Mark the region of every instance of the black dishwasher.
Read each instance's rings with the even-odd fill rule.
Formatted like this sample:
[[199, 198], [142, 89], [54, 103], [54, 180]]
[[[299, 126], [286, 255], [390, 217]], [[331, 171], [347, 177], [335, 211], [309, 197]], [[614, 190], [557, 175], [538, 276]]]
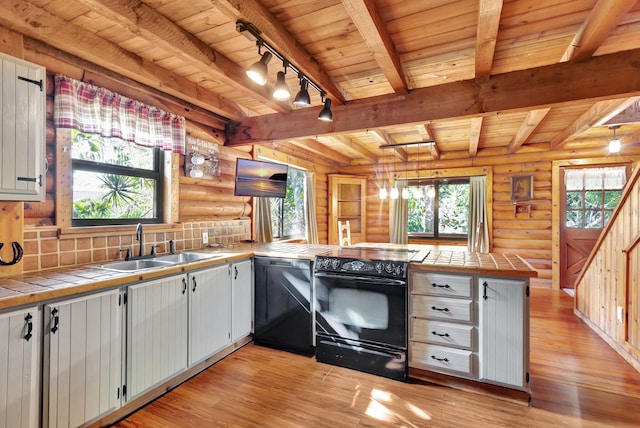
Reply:
[[254, 293], [255, 302], [254, 309], [254, 342], [259, 345], [275, 348], [306, 355], [314, 355], [311, 305], [312, 299], [312, 261], [308, 260], [268, 257], [254, 257], [255, 288]]

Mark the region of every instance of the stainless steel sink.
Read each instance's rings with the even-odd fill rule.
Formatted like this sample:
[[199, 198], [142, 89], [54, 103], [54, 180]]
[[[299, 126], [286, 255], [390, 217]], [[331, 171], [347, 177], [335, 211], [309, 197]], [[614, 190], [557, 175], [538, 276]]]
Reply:
[[155, 260], [156, 260], [178, 264], [208, 259], [213, 259], [223, 257], [225, 256], [225, 254], [217, 253], [202, 253], [184, 252], [179, 253], [156, 256]]
[[145, 270], [150, 269], [155, 269], [163, 267], [167, 267], [176, 264], [171, 262], [163, 261], [156, 259], [142, 259], [140, 260], [135, 260], [123, 261], [111, 262], [100, 266], [102, 268], [115, 271], [124, 272], [133, 272]]

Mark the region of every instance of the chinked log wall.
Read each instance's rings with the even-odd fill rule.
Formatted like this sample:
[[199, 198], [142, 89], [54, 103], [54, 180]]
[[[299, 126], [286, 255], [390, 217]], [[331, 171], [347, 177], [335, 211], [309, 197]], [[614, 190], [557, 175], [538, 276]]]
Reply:
[[[554, 245], [558, 245], [553, 236], [554, 229], [552, 184], [553, 161], [564, 161], [569, 165], [592, 164], [592, 160], [606, 156], [606, 148], [599, 147], [562, 149], [552, 151], [548, 150], [548, 144], [535, 144], [525, 147], [522, 153], [509, 155], [496, 149], [482, 149], [479, 155], [470, 159], [467, 153], [444, 153], [441, 159], [432, 161], [430, 170], [424, 169], [424, 158], [421, 166], [413, 157], [406, 163], [396, 165], [394, 170], [397, 177], [404, 178], [406, 168], [409, 178], [425, 177], [438, 171], [440, 177], [453, 177], [463, 175], [456, 171], [465, 171], [472, 167], [485, 167], [493, 171], [493, 193], [491, 214], [492, 218], [490, 234], [491, 251], [498, 253], [507, 253], [520, 255], [536, 269], [539, 276], [531, 281], [532, 285], [540, 287], [552, 287], [552, 275], [554, 259]], [[360, 165], [340, 168], [340, 173], [366, 176], [369, 180], [367, 191], [367, 240], [373, 242], [389, 242], [389, 205], [387, 201], [380, 201], [378, 197], [379, 184], [376, 177], [376, 167]], [[514, 206], [510, 198], [510, 177], [516, 175], [534, 175], [534, 198], [531, 202], [531, 215], [525, 212], [514, 214]], [[636, 146], [623, 148], [622, 154], [615, 159], [620, 162], [632, 162], [640, 159], [640, 149]]]
[[[575, 312], [597, 333], [640, 372], [640, 192], [640, 165], [635, 170], [620, 203], [586, 263], [581, 275], [577, 280], [575, 291]], [[621, 320], [618, 319], [618, 310], [621, 311]]]

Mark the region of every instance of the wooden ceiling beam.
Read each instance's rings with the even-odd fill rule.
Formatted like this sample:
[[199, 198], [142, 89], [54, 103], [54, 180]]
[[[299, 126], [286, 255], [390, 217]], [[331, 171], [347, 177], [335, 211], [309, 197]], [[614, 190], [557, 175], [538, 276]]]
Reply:
[[408, 155], [406, 150], [400, 147], [401, 144], [396, 147], [396, 144], [390, 134], [385, 131], [381, 130], [373, 130], [373, 135], [375, 135], [384, 145], [389, 146], [384, 148], [384, 150], [389, 149], [393, 154], [397, 158], [404, 162], [408, 161]]
[[476, 80], [481, 81], [487, 80], [490, 75], [492, 67], [500, 21], [501, 13], [503, 5], [503, 0], [480, 0], [478, 18], [476, 43], [475, 76]]
[[291, 106], [287, 103], [275, 101], [272, 96], [272, 87], [257, 85], [248, 78], [243, 68], [187, 32], [146, 4], [136, 0], [76, 0], [82, 4], [152, 44], [161, 47], [186, 63], [204, 73], [209, 74], [213, 73], [217, 79], [232, 87], [244, 95], [257, 99], [262, 103], [278, 112], [284, 112], [291, 111]]
[[[478, 83], [474, 80], [459, 81], [415, 90], [404, 96], [383, 96], [361, 101], [353, 101], [346, 105], [333, 107], [333, 122], [322, 122], [317, 120], [317, 112], [313, 109], [299, 109], [287, 114], [286, 120], [279, 114], [274, 114], [248, 118], [239, 123], [229, 125], [227, 129], [227, 145], [254, 143], [272, 140], [287, 140], [295, 138], [377, 129], [402, 124], [410, 125], [424, 123], [425, 117], [434, 120], [452, 118], [469, 118], [490, 113], [510, 111], [524, 111], [562, 105], [579, 100], [600, 101], [606, 99], [636, 96], [640, 95], [640, 81], [637, 77], [637, 66], [640, 62], [640, 49], [594, 57], [580, 64], [560, 63], [533, 69], [516, 71], [492, 76], [490, 81]], [[615, 79], [605, 79], [601, 76], [616, 76]]]
[[394, 44], [388, 31], [386, 24], [382, 18], [373, 0], [342, 0], [342, 2], [369, 48], [379, 66], [396, 94], [406, 94], [408, 91], [408, 78]]
[[419, 134], [420, 134], [423, 141], [435, 141], [435, 136], [431, 123], [429, 122], [430, 123], [416, 125], [416, 128]]
[[365, 146], [347, 137], [340, 135], [331, 135], [326, 137], [345, 146], [354, 151], [360, 156], [365, 159], [375, 164], [378, 160], [377, 156]]
[[323, 89], [334, 104], [340, 105], [345, 102], [345, 97], [343, 92], [335, 83], [332, 77], [292, 35], [261, 2], [254, 0], [209, 0], [209, 2], [228, 17], [236, 21], [240, 19], [250, 22], [261, 32], [261, 37], [275, 48], [301, 71]]
[[475, 156], [477, 153], [479, 145], [479, 141], [481, 133], [483, 121], [483, 117], [479, 116], [471, 119], [470, 130], [469, 153], [470, 156]]
[[619, 113], [609, 118], [601, 123], [601, 125], [608, 126], [616, 125], [620, 125], [637, 122], [640, 123], [640, 97], [630, 97], [631, 104], [625, 109]]
[[326, 158], [334, 161], [342, 165], [350, 165], [352, 160], [351, 158], [313, 139], [306, 138], [308, 139], [293, 140], [290, 143], [305, 150], [321, 155]]
[[234, 120], [242, 120], [245, 115], [235, 104], [201, 86], [125, 50], [111, 42], [106, 41], [93, 33], [53, 15], [45, 10], [23, 0], [0, 0], [0, 25], [18, 32], [93, 63], [144, 84], [208, 110]]
[[598, 0], [581, 26], [563, 55], [561, 61], [580, 62], [591, 58], [595, 51], [599, 48], [609, 35], [617, 26], [620, 21], [636, 3], [636, 0]]
[[509, 143], [507, 149], [508, 153], [511, 154], [518, 150], [521, 146], [527, 142], [535, 130], [540, 124], [551, 108], [544, 108], [542, 109], [532, 110], [528, 112], [526, 117], [520, 125], [516, 133]]
[[550, 148], [554, 150], [561, 147], [574, 136], [579, 134], [594, 126], [602, 125], [611, 118], [623, 111], [639, 99], [639, 97], [632, 97], [622, 100], [609, 100], [597, 102], [568, 127], [553, 138], [550, 143]]

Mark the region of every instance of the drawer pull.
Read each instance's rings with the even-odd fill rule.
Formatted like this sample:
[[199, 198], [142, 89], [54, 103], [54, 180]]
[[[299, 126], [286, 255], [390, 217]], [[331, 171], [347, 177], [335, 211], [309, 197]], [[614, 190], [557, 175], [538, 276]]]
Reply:
[[436, 311], [449, 312], [449, 309], [447, 307], [443, 308], [439, 308], [435, 306], [432, 306], [431, 309]]
[[432, 283], [432, 287], [439, 288], [445, 288], [447, 289], [451, 287], [447, 284], [440, 284]]
[[442, 362], [446, 362], [450, 361], [445, 357], [443, 358], [439, 358], [434, 355], [431, 355], [431, 358], [438, 361]]
[[444, 337], [449, 337], [449, 334], [447, 333], [437, 333], [436, 331], [432, 331], [432, 334], [437, 336]]

